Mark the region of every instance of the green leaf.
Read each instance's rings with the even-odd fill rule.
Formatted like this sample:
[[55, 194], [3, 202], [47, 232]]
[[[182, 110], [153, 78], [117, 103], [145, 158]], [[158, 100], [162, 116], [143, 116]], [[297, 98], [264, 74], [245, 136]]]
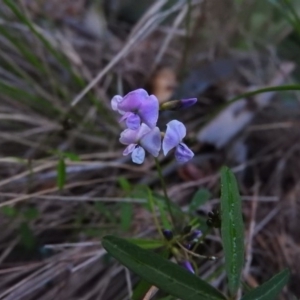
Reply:
[[12, 218], [16, 217], [18, 214], [18, 210], [15, 208], [11, 206], [3, 206], [5, 207], [1, 207], [1, 212], [6, 216]]
[[[138, 300], [143, 299], [143, 298], [152, 285], [148, 282], [142, 279], [141, 279], [134, 289], [132, 295], [132, 299], [130, 300]], [[158, 254], [162, 257], [166, 259], [169, 257], [169, 250], [164, 248], [162, 251], [158, 252]]]
[[36, 219], [39, 217], [39, 213], [38, 209], [33, 207], [30, 207], [26, 209], [23, 213], [24, 218], [29, 221]]
[[36, 239], [31, 229], [28, 224], [29, 223], [24, 222], [20, 224], [19, 230], [21, 241], [21, 242], [25, 247], [26, 249], [31, 250], [33, 249], [36, 243]]
[[112, 213], [103, 203], [98, 201], [98, 202], [95, 203], [95, 208], [102, 214], [111, 222], [113, 223], [117, 223], [117, 221], [115, 217]]
[[62, 190], [65, 184], [66, 180], [66, 169], [65, 162], [63, 157], [60, 157], [58, 162], [57, 169], [57, 185], [60, 191], [61, 190]]
[[134, 290], [132, 295], [131, 300], [138, 300], [143, 299], [144, 296], [148, 291], [151, 287], [152, 285], [147, 282], [148, 281], [142, 280], [137, 284], [137, 285]]
[[49, 153], [56, 155], [60, 157], [68, 158], [70, 161], [74, 161], [76, 162], [80, 161], [80, 157], [74, 153], [72, 152], [67, 152], [56, 150], [52, 150], [54, 151], [49, 151]]
[[289, 279], [290, 272], [286, 269], [272, 277], [271, 279], [264, 283], [260, 286], [251, 291], [244, 296], [243, 295], [242, 300], [272, 300], [276, 299], [276, 298], [280, 292], [287, 283]]
[[76, 154], [71, 152], [63, 152], [63, 155], [70, 160], [76, 162], [80, 161], [80, 157]]
[[194, 195], [191, 202], [190, 201], [189, 210], [190, 213], [194, 212], [197, 208], [205, 203], [210, 199], [211, 195], [211, 193], [206, 189], [200, 188]]
[[130, 183], [127, 179], [123, 177], [119, 177], [118, 180], [118, 182], [123, 191], [127, 193], [130, 193], [132, 189], [132, 187]]
[[132, 219], [133, 211], [133, 207], [131, 203], [122, 203], [121, 206], [121, 226], [122, 230], [127, 231], [130, 227]]
[[164, 245], [164, 242], [159, 240], [142, 239], [136, 238], [130, 238], [126, 240], [144, 249], [155, 249], [160, 247]]
[[163, 258], [157, 254], [148, 250], [145, 250], [123, 239], [112, 236], [105, 236], [102, 241], [103, 247], [114, 257], [121, 263], [137, 274], [142, 278], [162, 290], [170, 294], [183, 300], [208, 300], [227, 299], [220, 292], [198, 277], [189, 272], [183, 268]]
[[222, 239], [225, 257], [225, 267], [228, 278], [228, 284], [230, 292], [235, 295], [240, 285], [240, 279], [244, 261], [244, 237], [243, 232], [244, 228], [242, 215], [241, 200], [235, 176], [229, 168], [223, 167], [221, 171], [221, 228]]

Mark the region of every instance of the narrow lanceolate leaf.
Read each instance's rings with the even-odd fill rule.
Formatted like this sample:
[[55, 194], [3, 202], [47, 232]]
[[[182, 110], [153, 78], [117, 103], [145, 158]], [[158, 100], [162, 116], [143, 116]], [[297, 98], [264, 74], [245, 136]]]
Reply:
[[210, 198], [211, 197], [211, 193], [206, 189], [200, 188], [194, 195], [189, 205], [189, 212], [192, 213], [202, 205], [206, 203]]
[[60, 191], [61, 190], [64, 188], [64, 187], [66, 179], [66, 169], [65, 162], [63, 157], [61, 157], [58, 162], [57, 169], [57, 185]]
[[289, 272], [288, 270], [284, 270], [271, 278], [271, 279], [248, 293], [243, 297], [242, 296], [242, 300], [274, 300], [283, 288], [287, 283], [289, 279]]
[[105, 236], [102, 242], [104, 248], [123, 265], [127, 267], [149, 283], [170, 294], [183, 300], [210, 300], [227, 299], [220, 292], [198, 277], [187, 271], [183, 268], [163, 258], [159, 255], [148, 250], [145, 250], [123, 239], [112, 236]]
[[160, 240], [141, 239], [138, 238], [130, 238], [126, 240], [144, 249], [155, 249], [163, 246], [164, 244], [164, 242]]
[[228, 283], [229, 289], [232, 295], [235, 295], [240, 285], [240, 279], [244, 261], [244, 247], [243, 224], [241, 204], [241, 200], [236, 180], [234, 175], [229, 168], [223, 167], [221, 171], [221, 217], [222, 221], [221, 230], [225, 259], [225, 267], [228, 279]]

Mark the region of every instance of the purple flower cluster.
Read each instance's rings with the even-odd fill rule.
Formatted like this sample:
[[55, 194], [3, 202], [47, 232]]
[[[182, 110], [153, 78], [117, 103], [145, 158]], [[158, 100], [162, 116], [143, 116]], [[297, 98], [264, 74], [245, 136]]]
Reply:
[[[167, 125], [166, 133], [161, 133], [156, 124], [158, 120], [159, 112], [159, 104], [158, 100], [154, 95], [150, 95], [143, 89], [137, 89], [122, 97], [118, 95], [114, 96], [111, 101], [112, 110], [119, 112], [122, 116], [120, 122], [125, 121], [128, 128], [122, 132], [119, 140], [123, 144], [127, 146], [122, 155], [127, 155], [131, 153], [132, 161], [138, 164], [142, 164], [145, 157], [145, 150], [155, 157], [157, 157], [162, 147], [164, 155], [168, 154], [170, 150], [175, 149], [175, 157], [177, 161], [182, 163], [186, 162], [192, 158], [194, 154], [183, 141], [186, 134], [186, 129], [183, 123], [176, 120], [172, 120]], [[163, 104], [162, 109], [168, 109], [168, 105], [172, 109], [188, 107], [196, 103], [197, 99], [193, 98], [192, 99], [176, 100]]]

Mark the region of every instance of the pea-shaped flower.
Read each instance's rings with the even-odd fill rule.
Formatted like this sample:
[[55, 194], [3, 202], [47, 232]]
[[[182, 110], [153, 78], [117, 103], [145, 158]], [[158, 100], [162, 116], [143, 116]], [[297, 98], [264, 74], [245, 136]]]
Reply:
[[158, 100], [154, 95], [150, 95], [143, 89], [138, 89], [129, 93], [123, 97], [117, 95], [112, 98], [111, 103], [112, 109], [118, 112], [123, 115], [119, 122], [126, 121], [127, 128], [135, 130], [139, 128], [141, 123], [145, 123], [147, 125], [151, 128], [155, 127], [158, 119], [159, 109], [159, 104]]
[[189, 161], [194, 155], [194, 153], [189, 149], [187, 145], [182, 142], [183, 139], [186, 135], [186, 128], [183, 123], [176, 120], [173, 120], [168, 123], [167, 124], [167, 129], [165, 133], [162, 145], [162, 147], [164, 155], [167, 155], [170, 150], [174, 148], [175, 148], [175, 157], [177, 161], [183, 163]]
[[127, 146], [123, 152], [123, 155], [127, 155], [131, 153], [132, 161], [135, 163], [139, 164], [143, 163], [145, 156], [145, 150], [147, 151], [155, 157], [157, 157], [161, 148], [161, 135], [160, 131], [158, 127], [150, 128], [146, 124], [142, 123], [140, 127], [136, 130], [128, 129], [124, 130], [121, 134], [119, 141], [123, 144]]

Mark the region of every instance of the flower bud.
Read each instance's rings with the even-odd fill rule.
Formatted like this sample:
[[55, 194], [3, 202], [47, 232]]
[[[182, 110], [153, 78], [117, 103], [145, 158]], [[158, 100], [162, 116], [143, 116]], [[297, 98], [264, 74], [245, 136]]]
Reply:
[[173, 239], [173, 234], [171, 230], [164, 229], [163, 231], [162, 229], [162, 232], [164, 236], [168, 241]]
[[202, 233], [200, 230], [193, 230], [189, 236], [187, 238], [188, 241], [194, 241], [201, 237]]
[[197, 102], [197, 98], [189, 98], [187, 99], [175, 100], [164, 102], [164, 103], [160, 105], [160, 110], [178, 110], [187, 108], [193, 105]]
[[185, 261], [181, 263], [180, 264], [180, 265], [190, 272], [194, 274], [195, 274], [195, 272], [190, 262], [189, 261]]

